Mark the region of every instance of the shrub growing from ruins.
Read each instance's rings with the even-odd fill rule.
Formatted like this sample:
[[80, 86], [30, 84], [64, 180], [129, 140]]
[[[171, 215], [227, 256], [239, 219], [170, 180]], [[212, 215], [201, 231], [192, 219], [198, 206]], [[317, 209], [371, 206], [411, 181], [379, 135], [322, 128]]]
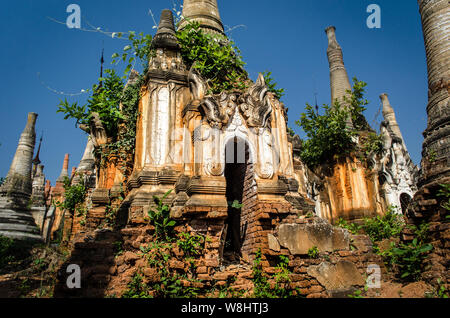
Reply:
[[176, 223], [175, 221], [170, 219], [170, 208], [168, 205], [164, 204], [164, 200], [169, 196], [172, 190], [170, 190], [164, 194], [163, 197], [154, 196], [154, 201], [156, 205], [156, 209], [151, 209], [147, 212], [150, 219], [150, 223], [155, 227], [155, 233], [156, 237], [160, 240], [165, 241], [169, 240], [171, 234]]
[[366, 234], [370, 236], [372, 242], [376, 242], [393, 237], [397, 237], [402, 231], [404, 227], [404, 223], [400, 216], [394, 212], [396, 207], [390, 206], [384, 216], [377, 216], [373, 218], [365, 218], [362, 228]]
[[396, 246], [394, 242], [389, 249], [381, 254], [389, 266], [399, 272], [399, 278], [406, 281], [417, 281], [420, 277], [424, 269], [424, 262], [429, 252], [433, 249], [432, 245], [421, 242], [415, 237], [412, 242], [407, 244], [400, 242]]
[[301, 152], [301, 158], [309, 167], [314, 167], [337, 157], [347, 155], [354, 148], [352, 138], [353, 132], [348, 129], [346, 125], [346, 120], [350, 114], [347, 111], [339, 106], [339, 103], [336, 103], [334, 108], [324, 105], [325, 114], [321, 115], [316, 112], [314, 107], [308, 104], [306, 106], [306, 113], [302, 113], [300, 120], [296, 122], [306, 133], [308, 139], [303, 142], [303, 146]]
[[370, 130], [370, 127], [367, 122], [363, 114], [366, 109], [366, 107], [369, 103], [367, 99], [364, 98], [365, 90], [367, 83], [360, 81], [354, 76], [352, 90], [347, 90], [347, 96], [344, 96], [344, 101], [350, 105], [350, 114], [355, 131], [356, 130]]
[[61, 99], [57, 112], [65, 114], [64, 120], [71, 118], [76, 119], [76, 125], [84, 125], [89, 130], [89, 126], [94, 113], [97, 113], [109, 137], [115, 137], [117, 134], [117, 127], [120, 120], [124, 118], [120, 110], [120, 102], [122, 94], [124, 88], [124, 84], [122, 80], [113, 69], [105, 70], [106, 77], [99, 79], [103, 85], [94, 84], [91, 90], [93, 95], [88, 100], [87, 104], [81, 106], [76, 102], [71, 104], [66, 100], [62, 101]]
[[14, 243], [12, 239], [2, 235], [0, 235], [0, 269], [6, 265], [10, 262], [14, 260], [14, 256], [12, 255], [12, 251]]
[[274, 94], [276, 98], [280, 100], [285, 94], [284, 93], [284, 89], [282, 88], [277, 88], [278, 85], [274, 80], [272, 76], [272, 72], [266, 71], [262, 73], [263, 74], [268, 90]]
[[429, 226], [426, 222], [418, 226], [410, 226], [410, 228], [414, 230], [414, 238], [411, 242], [405, 243], [401, 242], [397, 243], [391, 243], [391, 247], [387, 250], [381, 253], [382, 256], [386, 264], [392, 269], [397, 272], [400, 279], [406, 281], [415, 281], [419, 279], [425, 268], [425, 264], [424, 262], [427, 257], [429, 252], [433, 249], [432, 245], [428, 243], [429, 239]]
[[208, 82], [212, 93], [218, 93], [235, 89], [244, 89], [247, 87], [248, 75], [244, 68], [245, 63], [243, 61], [239, 50], [234, 43], [224, 36], [220, 35], [214, 35], [204, 32], [200, 27], [200, 23], [191, 20], [182, 30], [178, 30], [176, 35], [181, 48], [181, 53], [185, 63], [188, 68], [194, 67]]
[[[175, 242], [161, 242], [155, 241], [144, 247], [142, 245], [141, 248], [142, 256], [146, 258], [148, 266], [156, 270], [158, 277], [158, 282], [153, 284], [145, 284], [144, 287], [147, 296], [151, 290], [153, 297], [160, 298], [190, 298], [197, 297], [201, 290], [192, 283], [198, 282], [194, 278], [187, 275], [194, 276], [194, 273], [188, 273], [179, 274], [168, 266], [168, 262], [173, 256], [171, 252], [174, 246]], [[188, 286], [183, 285], [182, 280], [189, 282]]]
[[188, 233], [183, 232], [183, 233], [178, 234], [177, 246], [183, 251], [186, 257], [193, 257], [198, 256], [202, 253], [202, 249], [204, 248], [205, 239], [203, 236], [199, 235], [192, 235]]
[[443, 201], [442, 201], [441, 205], [445, 210], [450, 211], [450, 184], [441, 184], [441, 189], [439, 189], [437, 196], [439, 197], [443, 197]]
[[365, 137], [360, 139], [360, 149], [363, 155], [363, 160], [368, 157], [372, 154], [380, 154], [383, 148], [383, 141], [381, 136], [374, 132], [369, 132], [367, 136]]
[[143, 278], [142, 274], [136, 272], [127, 286], [129, 288], [123, 293], [122, 298], [151, 298], [149, 295], [149, 287], [143, 282]]
[[439, 298], [448, 299], [449, 297], [449, 292], [445, 285], [439, 277], [437, 280], [437, 287], [432, 289], [430, 292], [426, 292], [425, 295], [425, 297], [430, 298]]
[[307, 254], [309, 255], [307, 256], [313, 259], [317, 259], [318, 258], [320, 253], [318, 248], [317, 246], [313, 246], [313, 247], [309, 249]]
[[82, 177], [80, 183], [75, 185], [71, 185], [71, 181], [68, 177], [64, 177], [64, 190], [65, 188], [64, 201], [62, 202], [56, 202], [56, 205], [63, 209], [68, 211], [73, 214], [76, 210], [79, 204], [81, 204], [84, 202], [87, 192], [87, 190]]
[[[303, 142], [303, 146], [300, 154], [303, 161], [309, 166], [313, 168], [323, 163], [332, 162], [338, 158], [347, 156], [357, 150], [357, 146], [353, 141], [353, 137], [357, 135], [357, 131], [367, 129], [368, 125], [365, 120], [363, 113], [368, 102], [363, 98], [365, 83], [354, 78], [354, 82], [352, 91], [348, 91], [350, 97], [346, 97], [346, 103], [350, 106], [347, 111], [339, 101], [335, 101], [332, 107], [327, 105], [323, 105], [324, 112], [321, 116], [312, 105], [306, 104], [306, 112], [301, 114], [300, 120], [295, 123], [302, 128], [307, 135], [308, 139]], [[346, 123], [349, 117], [352, 118], [354, 128], [350, 129]]]
[[[280, 255], [279, 262], [275, 269], [275, 274], [271, 277], [265, 274], [261, 263], [262, 257], [261, 248], [256, 253], [252, 269], [252, 273], [254, 286], [253, 293], [253, 298], [288, 298], [296, 296], [300, 296], [300, 291], [291, 287], [290, 270], [288, 269], [289, 259], [285, 255]], [[271, 280], [275, 283], [271, 284], [270, 280]]]
[[351, 234], [356, 235], [361, 231], [362, 227], [362, 226], [355, 223], [350, 223], [343, 219], [344, 218], [339, 218], [338, 222], [335, 225], [339, 227], [347, 229]]
[[4, 181], [5, 183], [5, 178], [4, 177], [0, 177], [0, 186], [3, 185]]

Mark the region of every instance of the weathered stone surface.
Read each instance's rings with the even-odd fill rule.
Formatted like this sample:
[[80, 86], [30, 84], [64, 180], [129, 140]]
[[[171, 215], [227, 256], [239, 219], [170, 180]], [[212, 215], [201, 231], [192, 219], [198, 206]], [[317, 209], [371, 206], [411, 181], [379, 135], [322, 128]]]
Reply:
[[356, 286], [362, 286], [366, 283], [363, 277], [359, 272], [357, 268], [353, 263], [346, 261], [339, 261], [336, 265], [326, 262], [324, 262], [317, 266], [310, 266], [307, 271], [309, 275], [315, 278], [329, 291], [337, 290], [346, 289]]
[[63, 162], [63, 166], [60, 174], [57, 180], [57, 182], [64, 182], [64, 179], [67, 177], [69, 177], [68, 171], [69, 163], [69, 154], [65, 154], [64, 160]]
[[184, 0], [183, 5], [183, 10], [182, 15], [185, 19], [182, 20], [179, 27], [181, 29], [187, 25], [191, 21], [195, 21], [200, 23], [203, 30], [211, 32], [211, 31], [224, 34], [224, 28], [220, 16], [217, 3], [217, 0]]
[[371, 241], [369, 236], [365, 235], [353, 235], [351, 238], [351, 243], [358, 251], [363, 252], [367, 252], [372, 251], [373, 246], [372, 241]]
[[[340, 102], [342, 106], [347, 107], [348, 106], [344, 98], [346, 95], [348, 98], [348, 91], [351, 91], [351, 87], [349, 79], [344, 63], [342, 50], [340, 46], [337, 41], [335, 31], [336, 29], [333, 25], [325, 29], [328, 39], [328, 45], [327, 54], [329, 63], [330, 73], [331, 97], [332, 103], [333, 105], [336, 100]], [[348, 127], [353, 127], [352, 119], [351, 121], [350, 117], [347, 121]]]
[[331, 252], [335, 250], [349, 249], [349, 233], [343, 229], [334, 227], [326, 221], [318, 219], [312, 224], [283, 224], [279, 226], [278, 233], [279, 242], [281, 246], [288, 248], [292, 255], [303, 255], [307, 254], [309, 249], [315, 246], [319, 249], [320, 252]]
[[35, 143], [35, 126], [37, 114], [29, 112], [26, 126], [20, 137], [17, 149], [5, 182], [0, 188], [0, 234], [14, 239], [28, 241], [41, 241], [39, 230], [36, 225], [28, 205], [32, 194], [32, 162]]
[[276, 237], [272, 234], [268, 234], [268, 239], [269, 249], [273, 250], [274, 251], [279, 252], [281, 249], [280, 245]]

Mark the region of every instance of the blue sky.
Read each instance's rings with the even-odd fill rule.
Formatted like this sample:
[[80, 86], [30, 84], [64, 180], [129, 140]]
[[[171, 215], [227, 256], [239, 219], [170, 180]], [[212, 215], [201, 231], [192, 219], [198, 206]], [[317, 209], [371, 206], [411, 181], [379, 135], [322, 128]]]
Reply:
[[[343, 49], [345, 63], [350, 77], [355, 77], [368, 83], [366, 96], [370, 103], [365, 114], [370, 124], [377, 130], [382, 117], [375, 118], [380, 109], [379, 94], [388, 93], [408, 148], [415, 163], [420, 163], [423, 138], [422, 133], [426, 126], [427, 80], [425, 52], [418, 8], [416, 0], [279, 0], [218, 0], [223, 23], [229, 27], [244, 25], [233, 30], [229, 35], [238, 45], [247, 64], [246, 68], [253, 80], [259, 72], [270, 70], [279, 86], [287, 91], [282, 100], [289, 109], [289, 124], [300, 135], [302, 130], [294, 124], [304, 110], [305, 102], [313, 103], [316, 92], [319, 105], [330, 102], [329, 74], [326, 54], [327, 40], [324, 30], [329, 25], [337, 26], [337, 38]], [[127, 43], [122, 40], [114, 39], [97, 32], [83, 32], [52, 21], [48, 17], [61, 21], [67, 19], [66, 7], [73, 2], [81, 6], [83, 27], [88, 27], [87, 23], [112, 31], [134, 31], [154, 34], [153, 20], [149, 12], [150, 8], [158, 21], [161, 9], [173, 7], [173, 0], [19, 0], [3, 0], [0, 15], [2, 49], [0, 53], [1, 84], [0, 105], [2, 112], [0, 119], [0, 176], [6, 176], [28, 113], [35, 112], [39, 114], [36, 130], [38, 137], [44, 132], [44, 140], [40, 156], [48, 179], [54, 182], [60, 172], [65, 152], [70, 154], [70, 167], [76, 166], [82, 157], [87, 136], [70, 121], [64, 120], [62, 115], [56, 112], [60, 97], [83, 103], [88, 96], [83, 95], [71, 97], [58, 95], [53, 90], [73, 94], [89, 88], [98, 79], [100, 53], [104, 45], [107, 65], [113, 52], [120, 52]], [[382, 29], [368, 29], [366, 7], [373, 2], [381, 7]]]

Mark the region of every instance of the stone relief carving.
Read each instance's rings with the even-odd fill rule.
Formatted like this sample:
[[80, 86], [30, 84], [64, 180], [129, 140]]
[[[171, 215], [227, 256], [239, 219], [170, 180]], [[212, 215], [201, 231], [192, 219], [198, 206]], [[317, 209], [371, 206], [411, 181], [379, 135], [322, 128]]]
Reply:
[[272, 104], [269, 97], [268, 92], [268, 88], [265, 82], [264, 76], [260, 73], [256, 82], [256, 83], [251, 86], [247, 92], [240, 96], [239, 101], [239, 106], [242, 113], [247, 122], [248, 127], [267, 127], [272, 111]]
[[258, 79], [245, 93], [237, 92], [223, 92], [218, 95], [207, 95], [208, 86], [205, 81], [193, 66], [190, 71], [188, 77], [188, 81], [192, 96], [192, 104], [196, 105], [200, 108], [211, 127], [220, 129], [227, 125], [236, 110], [239, 110], [246, 122], [248, 128], [259, 127], [268, 127], [273, 107], [270, 100], [269, 91], [262, 74], [259, 74]]
[[93, 142], [95, 147], [98, 147], [104, 145], [108, 142], [108, 138], [106, 132], [99, 115], [98, 113], [92, 113], [92, 117], [88, 127], [88, 125], [80, 125], [80, 129], [90, 134], [92, 141]]
[[205, 133], [205, 126], [198, 127], [202, 132], [202, 138], [196, 139], [203, 142], [203, 153], [204, 171], [207, 175], [218, 176], [223, 175], [225, 166], [221, 159], [224, 155], [224, 147], [219, 142], [225, 140], [231, 135], [241, 137], [248, 141], [249, 130], [255, 133], [258, 145], [256, 156], [258, 158], [255, 171], [260, 178], [269, 179], [274, 176], [273, 149], [273, 137], [269, 126], [274, 106], [271, 101], [271, 96], [263, 75], [259, 74], [257, 81], [244, 92], [224, 92], [214, 95], [208, 95], [208, 85], [193, 66], [187, 76], [192, 97], [191, 106], [198, 107], [202, 114], [204, 121], [213, 131], [217, 131], [217, 135], [210, 133]]
[[193, 97], [193, 100], [198, 102], [202, 101], [205, 97], [207, 90], [207, 85], [199, 73], [195, 68], [195, 63], [191, 68], [188, 74], [188, 81], [191, 93]]
[[272, 140], [272, 136], [268, 129], [260, 129], [259, 136], [258, 136], [260, 144], [259, 151], [259, 159], [256, 165], [256, 171], [258, 176], [263, 179], [271, 179], [274, 174], [273, 155], [272, 157], [273, 152], [272, 145], [273, 147]]

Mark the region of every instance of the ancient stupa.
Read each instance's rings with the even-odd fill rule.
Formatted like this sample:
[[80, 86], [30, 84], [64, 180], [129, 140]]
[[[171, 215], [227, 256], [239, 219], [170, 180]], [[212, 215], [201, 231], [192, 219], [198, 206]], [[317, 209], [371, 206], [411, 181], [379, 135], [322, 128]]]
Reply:
[[0, 234], [19, 240], [34, 241], [40, 241], [41, 237], [39, 233], [39, 229], [36, 225], [31, 213], [32, 177], [32, 164], [36, 137], [35, 130], [35, 126], [37, 114], [33, 113], [29, 113], [27, 123], [25, 128], [21, 135], [15, 155], [5, 182], [0, 188]]

